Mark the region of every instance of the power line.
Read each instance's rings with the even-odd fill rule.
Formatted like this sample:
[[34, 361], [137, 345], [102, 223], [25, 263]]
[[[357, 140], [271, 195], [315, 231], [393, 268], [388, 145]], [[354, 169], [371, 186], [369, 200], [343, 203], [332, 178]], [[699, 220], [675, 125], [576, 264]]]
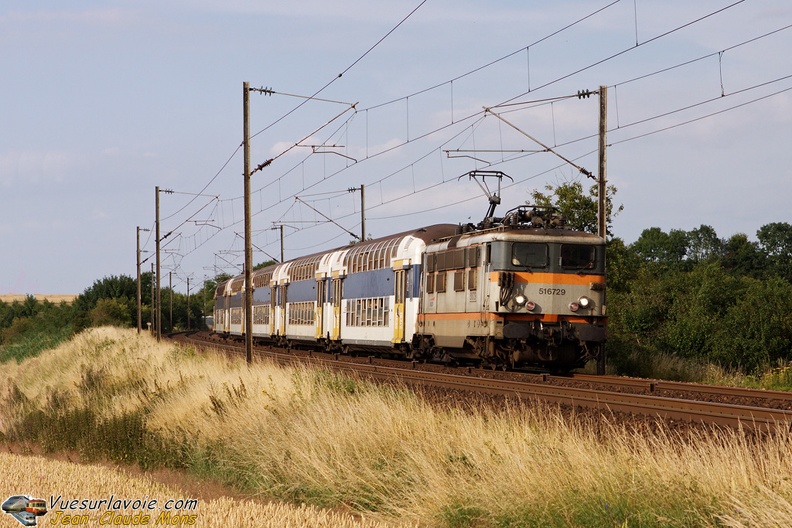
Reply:
[[251, 140], [280, 122], [300, 108], [310, 100], [313, 99], [334, 83], [355, 66], [378, 46], [397, 29], [403, 24], [421, 7], [425, 4], [427, 0], [422, 0], [418, 6], [416, 7], [406, 16], [373, 45], [335, 77], [318, 90], [311, 96], [263, 129], [251, 136]]
[[448, 80], [389, 101], [371, 106], [362, 110], [372, 110], [411, 98], [455, 82], [497, 64], [533, 47], [581, 23], [620, 2], [622, 0], [616, 0], [543, 37], [528, 45], [520, 48], [516, 50], [460, 75]]
[[[792, 90], [792, 86], [758, 98], [735, 105], [731, 107], [727, 108], [701, 116], [666, 127], [611, 143], [609, 145], [614, 145], [624, 143], [669, 130], [705, 119], [733, 110], [749, 105]], [[712, 100], [701, 103], [702, 105]], [[785, 77], [789, 79], [792, 75]], [[635, 124], [641, 123], [637, 121]]]
[[[694, 23], [704, 19], [726, 9], [728, 9], [743, 2], [737, 2], [732, 4], [710, 14], [690, 22], [686, 24], [665, 33], [657, 36], [643, 43], [637, 43], [636, 47], [653, 41], [658, 39], [664, 36], [672, 33], [690, 25]], [[457, 121], [441, 128], [435, 129], [412, 140], [401, 144], [391, 148], [382, 152], [376, 153], [371, 156], [367, 156], [363, 161], [370, 159], [391, 151], [403, 146], [410, 142], [430, 136], [430, 135], [439, 131], [444, 130], [453, 125], [459, 124], [459, 121]], [[621, 54], [634, 48], [632, 47], [618, 54], [616, 54], [595, 63], [587, 67], [572, 73], [573, 74], [566, 75], [552, 82], [542, 86], [543, 87], [558, 81], [559, 80], [567, 78], [570, 76], [585, 70], [602, 63], [603, 62], [611, 59]], [[321, 180], [311, 185], [307, 186], [303, 186], [303, 190], [312, 188], [322, 183], [327, 179], [331, 178], [345, 171], [347, 169], [344, 168], [332, 174], [328, 177]], [[754, 41], [765, 36], [781, 31], [791, 26], [786, 27], [775, 31], [755, 38], [730, 47], [725, 50], [729, 50], [734, 48]], [[649, 75], [655, 75], [659, 73], [663, 73], [663, 72], [673, 68], [668, 68], [654, 72], [650, 74], [626, 81], [619, 84], [625, 84], [634, 80], [645, 77]], [[681, 111], [698, 106], [702, 104], [707, 104], [705, 103], [713, 101], [716, 99], [711, 99], [711, 100], [700, 102], [690, 106], [678, 109], [674, 112], [678, 112]], [[405, 197], [410, 196], [418, 193], [414, 192], [413, 193], [409, 193], [401, 197], [390, 200], [373, 207], [379, 207], [386, 204], [386, 203], [390, 203], [399, 199], [403, 199]], [[380, 183], [386, 179], [395, 175], [404, 170], [404, 167], [398, 171], [396, 171], [385, 177], [376, 181]], [[283, 175], [274, 182], [258, 190], [257, 192], [261, 192], [272, 184], [276, 183], [280, 184], [280, 182], [283, 177]], [[272, 209], [275, 205], [264, 208], [264, 207], [258, 212], [255, 214], [260, 214], [268, 210]], [[568, 142], [561, 145], [570, 144], [585, 139], [592, 136], [588, 136], [585, 138], [580, 138], [580, 139]], [[474, 73], [486, 67], [486, 65], [476, 70], [473, 70], [466, 75]], [[655, 117], [640, 121], [642, 122], [646, 122], [652, 119], [656, 119], [663, 116], [655, 116]], [[728, 109], [717, 112], [709, 115], [716, 115], [724, 112], [730, 110]], [[631, 140], [632, 138], [627, 139], [612, 143], [616, 144]], [[631, 123], [620, 128], [625, 128], [633, 125], [638, 123]], [[674, 67], [678, 67], [683, 65], [695, 61], [688, 61], [687, 63], [683, 63]], [[614, 2], [602, 9], [604, 9], [613, 5], [618, 2]], [[732, 108], [736, 108], [742, 106], [746, 104], [751, 104], [749, 102], [742, 105], [738, 105]], [[473, 118], [477, 114], [470, 115], [472, 116], [467, 116], [467, 119]], [[354, 116], [353, 114], [345, 123], [349, 123], [349, 122]], [[664, 130], [668, 129], [669, 127], [664, 128], [666, 129], [661, 129], [657, 131], [653, 132], [654, 133]], [[413, 95], [417, 95], [424, 92], [422, 90], [421, 92], [417, 92]], [[423, 189], [416, 192], [423, 192], [428, 189]], [[393, 101], [404, 100], [406, 98], [401, 98]], [[713, 56], [714, 54], [709, 55], [701, 58], [709, 57]], [[688, 122], [682, 123], [674, 126], [679, 126]], [[432, 152], [436, 152], [438, 150], [433, 148]], [[520, 52], [521, 51], [528, 48], [521, 48]], [[523, 96], [530, 92], [524, 92]], [[667, 115], [673, 112], [670, 112], [662, 115]], [[490, 65], [496, 63], [494, 62], [487, 64]], [[440, 185], [447, 182], [443, 181]], [[774, 94], [769, 95], [765, 97], [769, 97]], [[295, 169], [290, 169], [289, 173], [290, 172]], [[779, 80], [771, 81], [772, 82], [776, 82]], [[535, 89], [530, 91], [534, 91], [540, 88]], [[643, 137], [643, 135], [635, 137]], [[704, 117], [695, 119], [702, 119]], [[696, 120], [691, 120], [692, 121], [687, 121], [692, 122]], [[284, 201], [282, 200], [279, 202], [281, 203]], [[513, 98], [508, 101], [514, 100]], [[296, 192], [292, 197], [297, 194]], [[511, 159], [506, 161], [512, 161]], [[383, 103], [383, 105], [386, 104], [388, 103]], [[440, 84], [436, 86], [441, 86]], [[776, 93], [781, 93], [780, 91]], [[756, 100], [761, 100], [761, 98]], [[229, 162], [226, 162], [226, 166], [227, 164]], [[234, 225], [233, 223], [229, 225]], [[461, 78], [461, 76], [457, 78]], [[329, 82], [327, 86], [329, 86]], [[519, 97], [521, 96], [517, 96], [517, 98]], [[787, 90], [782, 90], [785, 91]], [[373, 108], [375, 107], [370, 107]], [[214, 237], [209, 237], [212, 238]], [[316, 246], [311, 246], [314, 247]]]
[[[675, 128], [717, 115], [790, 91], [791, 87], [718, 111], [644, 134], [613, 142], [610, 145], [623, 143]], [[370, 211], [385, 205], [434, 189], [452, 180], [446, 180], [422, 189], [402, 195], [369, 207]], [[674, 111], [661, 114], [627, 125], [621, 128], [665, 117], [670, 114], [688, 110], [723, 98], [718, 97], [681, 108]], [[791, 78], [792, 74], [783, 77], [726, 95], [726, 97], [762, 87], [772, 83]], [[557, 170], [564, 165], [560, 165], [528, 178], [521, 179], [504, 188], [509, 188], [552, 171]], [[476, 200], [478, 196], [440, 206], [433, 204], [430, 210], [436, 210]], [[381, 217], [372, 217], [372, 220], [398, 218], [427, 212], [427, 208], [400, 215]], [[579, 159], [596, 153], [595, 149], [575, 159]], [[353, 216], [354, 212], [338, 217], [339, 220]], [[580, 139], [566, 143], [569, 144], [580, 141]], [[496, 166], [502, 163], [494, 163], [489, 166]], [[311, 225], [303, 230], [312, 229]]]
[[634, 46], [627, 48], [586, 66], [548, 82], [533, 89], [516, 96], [501, 103], [504, 104], [551, 85], [583, 72], [620, 56], [634, 50], [672, 34], [736, 6], [747, 0], [738, 0], [736, 2], [686, 23], [649, 39], [643, 42], [638, 43]]
[[[417, 91], [407, 96], [396, 99], [392, 101], [369, 107], [369, 109], [376, 108], [411, 97], [416, 96], [442, 86], [462, 79], [505, 60], [577, 25], [620, 2], [620, 0], [616, 0], [539, 39], [525, 47], [508, 54], [437, 85]], [[356, 65], [413, 15], [417, 10], [425, 4], [427, 0], [424, 0], [379, 40], [345, 69], [311, 96], [264, 128], [250, 137], [255, 137], [282, 121], [309, 101], [317, 96]], [[221, 167], [198, 194], [202, 194], [217, 178], [225, 169], [241, 148], [240, 143]], [[167, 220], [177, 215], [189, 206], [194, 200], [190, 200], [186, 205], [162, 220]]]
[[185, 209], [191, 204], [200, 196], [205, 192], [208, 187], [212, 184], [228, 165], [241, 148], [240, 144], [216, 173], [202, 189], [196, 194], [192, 200], [191, 200], [180, 209], [175, 212], [169, 216], [162, 219], [163, 221], [169, 219], [178, 214]]
[[[442, 86], [462, 79], [505, 60], [519, 53], [579, 24], [620, 2], [620, 0], [616, 0], [594, 11], [555, 31], [539, 39], [525, 47], [508, 54], [437, 85], [417, 91], [407, 96], [396, 99], [392, 101], [373, 106], [367, 109], [372, 109], [416, 96]], [[285, 119], [309, 101], [313, 99], [346, 73], [372, 51], [397, 29], [421, 7], [425, 4], [426, 0], [424, 0], [384, 36], [337, 76], [322, 87], [311, 96], [263, 129], [252, 135], [251, 139], [259, 135]], [[203, 188], [200, 193], [204, 192], [216, 179], [228, 165], [241, 148], [241, 143], [217, 172]], [[167, 220], [179, 213], [191, 203], [191, 201], [181, 209], [162, 220]]]
[[[746, 0], [740, 0], [729, 5], [688, 22], [654, 37], [644, 42], [632, 47], [623, 50], [617, 53], [593, 63], [576, 71], [558, 78], [539, 87], [512, 98], [496, 106], [507, 105], [513, 102], [514, 100], [524, 96], [531, 92], [550, 85], [593, 67], [634, 49], [639, 46], [655, 41], [708, 18], [733, 7], [745, 1]], [[377, 156], [385, 154], [412, 142], [429, 136], [464, 121], [476, 116], [478, 114], [472, 114], [462, 119], [438, 128], [434, 129], [419, 136], [390, 147], [373, 155], [367, 156], [358, 162], [367, 160]], [[577, 23], [590, 17], [613, 5], [618, 2], [614, 2], [589, 15], [538, 41], [539, 42], [567, 28], [571, 27]], [[384, 103], [370, 108], [374, 108], [395, 102], [402, 101], [416, 94], [422, 93], [430, 89], [426, 89], [411, 95], [396, 99], [388, 103]], [[473, 72], [478, 71], [484, 67], [471, 71]], [[275, 180], [279, 182], [283, 176]], [[757, 39], [753, 39], [745, 42], [747, 43]], [[494, 61], [488, 64], [493, 64], [499, 61]], [[442, 86], [442, 84], [434, 86]], [[565, 96], [569, 98], [573, 96]], [[515, 54], [513, 53], [506, 57]]]
[[715, 52], [700, 56], [696, 58], [665, 68], [658, 70], [614, 84], [614, 87], [617, 87], [650, 77], [692, 64], [705, 59], [720, 55], [724, 53], [768, 37], [778, 33], [792, 28], [791, 24], [744, 41], [734, 45], [727, 47]]

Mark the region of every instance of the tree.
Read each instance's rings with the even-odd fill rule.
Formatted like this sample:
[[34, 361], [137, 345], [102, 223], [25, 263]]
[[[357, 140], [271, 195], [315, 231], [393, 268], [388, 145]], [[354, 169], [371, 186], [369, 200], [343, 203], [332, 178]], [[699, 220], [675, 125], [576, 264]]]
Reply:
[[17, 300], [10, 304], [0, 302], [0, 329], [9, 327], [15, 319], [34, 317], [40, 311], [40, 304], [33, 295], [27, 295], [23, 301]]
[[609, 292], [616, 291], [628, 291], [631, 283], [636, 277], [641, 265], [641, 260], [624, 242], [620, 237], [613, 237], [606, 242], [606, 250], [607, 256], [606, 260], [607, 284]]
[[640, 258], [646, 262], [652, 262], [664, 264], [669, 264], [676, 263], [686, 254], [686, 246], [684, 238], [677, 231], [673, 237], [658, 227], [651, 227], [653, 228], [644, 229], [638, 239], [632, 244], [632, 248]]
[[784, 222], [777, 222], [762, 226], [757, 232], [757, 236], [760, 248], [768, 258], [769, 270], [788, 281], [792, 282], [792, 225]]
[[718, 238], [714, 228], [708, 225], [701, 225], [701, 226], [688, 232], [688, 249], [687, 254], [689, 259], [696, 263], [720, 257], [723, 252], [724, 242]]
[[[581, 181], [574, 182], [566, 182], [555, 186], [549, 184], [544, 187], [548, 194], [536, 190], [532, 191], [531, 196], [536, 206], [545, 207], [555, 207], [565, 219], [566, 223], [570, 228], [598, 235], [598, 185], [593, 185], [589, 190], [589, 194], [585, 195]], [[612, 237], [612, 216], [618, 215], [623, 209], [623, 205], [619, 205], [614, 212], [613, 199], [617, 191], [615, 186], [611, 185], [606, 188], [606, 234]]]
[[[132, 277], [121, 275], [106, 277], [97, 281], [76, 298], [73, 304], [75, 312], [75, 331], [79, 331], [92, 325], [93, 323], [92, 311], [97, 305], [101, 299], [113, 299], [118, 300], [120, 305], [125, 306], [132, 305], [136, 307], [137, 301], [137, 281]], [[110, 306], [106, 306], [101, 308], [103, 312], [109, 310]], [[129, 325], [135, 325], [134, 321], [130, 319]]]
[[268, 260], [254, 266], [252, 271], [255, 271], [278, 263], [274, 260]]
[[725, 313], [718, 331], [713, 337], [712, 351], [710, 359], [731, 367], [741, 367], [749, 371], [755, 371], [775, 365], [778, 361], [789, 362], [792, 349], [792, 284], [775, 276], [767, 280], [759, 280], [742, 277], [745, 288]]
[[92, 326], [103, 326], [107, 325], [128, 327], [134, 325], [133, 316], [136, 318], [136, 305], [134, 306], [125, 298], [103, 298], [98, 300], [94, 308], [89, 311], [89, 318]]
[[724, 243], [722, 260], [724, 268], [736, 275], [740, 275], [758, 278], [762, 277], [767, 267], [767, 260], [759, 248], [757, 243], [749, 241], [747, 235], [739, 233], [732, 236]]

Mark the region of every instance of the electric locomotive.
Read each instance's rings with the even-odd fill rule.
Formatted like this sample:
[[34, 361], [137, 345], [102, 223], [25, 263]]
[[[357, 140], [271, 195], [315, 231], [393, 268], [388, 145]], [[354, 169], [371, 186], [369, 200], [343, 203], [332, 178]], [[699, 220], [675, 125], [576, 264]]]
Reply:
[[[598, 370], [603, 372], [606, 331], [605, 273], [605, 243], [601, 237], [564, 228], [562, 218], [550, 209], [521, 206], [496, 219], [490, 215], [479, 226], [440, 224], [356, 244], [266, 267], [253, 273], [253, 340], [288, 346], [303, 346], [343, 353], [391, 354], [409, 359], [452, 363], [473, 362], [496, 367], [533, 367], [556, 372], [584, 366], [589, 360], [598, 359]], [[216, 332], [226, 337], [244, 336], [244, 276], [239, 276], [217, 286], [214, 317]]]
[[606, 336], [605, 269], [605, 245], [601, 237], [564, 228], [562, 218], [550, 209], [522, 206], [493, 221], [491, 227], [482, 229], [472, 226], [465, 232], [427, 246], [423, 261], [425, 270], [417, 334], [413, 342], [414, 349], [433, 358], [476, 359], [494, 366], [533, 366], [556, 371], [564, 371], [583, 366], [591, 359], [598, 359], [604, 369], [604, 344]]

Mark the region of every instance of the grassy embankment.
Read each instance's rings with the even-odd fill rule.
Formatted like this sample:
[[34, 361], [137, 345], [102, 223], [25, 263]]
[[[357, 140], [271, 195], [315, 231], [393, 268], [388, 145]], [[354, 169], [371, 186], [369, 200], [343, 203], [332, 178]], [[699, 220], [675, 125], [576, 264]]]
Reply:
[[570, 420], [550, 407], [514, 404], [498, 410], [432, 404], [402, 387], [380, 387], [325, 371], [277, 367], [264, 362], [249, 369], [241, 362], [156, 342], [133, 331], [102, 328], [85, 332], [55, 350], [19, 364], [7, 363], [0, 374], [0, 387], [6, 387], [0, 405], [0, 433], [10, 440], [38, 442], [45, 450], [76, 449], [85, 456], [138, 463], [146, 467], [165, 465], [216, 478], [256, 496], [323, 507], [348, 508], [387, 521], [419, 522], [424, 526], [792, 526], [791, 435], [783, 434], [760, 440], [734, 432], [698, 433], [680, 437], [669, 431], [639, 432], [601, 421]]
[[[624, 357], [617, 358], [619, 365], [610, 364], [607, 372], [614, 375], [618, 371], [626, 372], [631, 376], [717, 385], [792, 391], [792, 363], [780, 363], [774, 367], [769, 366], [762, 371], [752, 374], [748, 374], [735, 370], [728, 370], [714, 364], [706, 364], [693, 360], [666, 354], [656, 354], [651, 356], [634, 352]], [[587, 365], [586, 372], [591, 373], [595, 372], [593, 361]]]
[[[105, 499], [114, 494], [116, 498], [158, 500], [158, 505], [150, 510], [146, 508], [111, 510], [114, 514], [123, 516], [148, 515], [149, 519], [144, 525], [156, 525], [161, 515], [170, 513], [162, 507], [167, 500], [191, 499], [182, 490], [161, 484], [145, 477], [139, 477], [98, 465], [83, 465], [33, 456], [21, 456], [0, 452], [0, 480], [15, 493], [24, 493], [47, 501], [49, 509], [49, 498], [62, 496], [64, 500]], [[284, 503], [265, 503], [248, 500], [238, 501], [225, 496], [207, 501], [198, 501], [197, 508], [173, 510], [172, 514], [189, 518], [194, 516], [192, 525], [204, 527], [269, 528], [302, 528], [308, 526], [319, 528], [387, 528], [383, 524], [353, 516], [343, 512], [323, 510], [306, 505], [295, 506]], [[62, 510], [65, 514], [79, 516], [88, 513], [90, 520], [85, 524], [97, 526], [107, 509], [99, 510]], [[40, 525], [50, 525], [57, 517], [56, 511], [49, 511], [48, 516], [38, 521]], [[114, 524], [105, 517], [104, 524]]]

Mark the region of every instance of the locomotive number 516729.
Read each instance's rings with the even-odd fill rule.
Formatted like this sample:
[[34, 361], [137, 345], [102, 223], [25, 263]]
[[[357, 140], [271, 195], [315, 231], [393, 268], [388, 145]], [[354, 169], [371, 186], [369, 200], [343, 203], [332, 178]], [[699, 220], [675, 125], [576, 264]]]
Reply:
[[539, 288], [538, 292], [540, 296], [541, 295], [562, 295], [560, 296], [566, 295], [566, 293], [565, 289], [559, 288]]

